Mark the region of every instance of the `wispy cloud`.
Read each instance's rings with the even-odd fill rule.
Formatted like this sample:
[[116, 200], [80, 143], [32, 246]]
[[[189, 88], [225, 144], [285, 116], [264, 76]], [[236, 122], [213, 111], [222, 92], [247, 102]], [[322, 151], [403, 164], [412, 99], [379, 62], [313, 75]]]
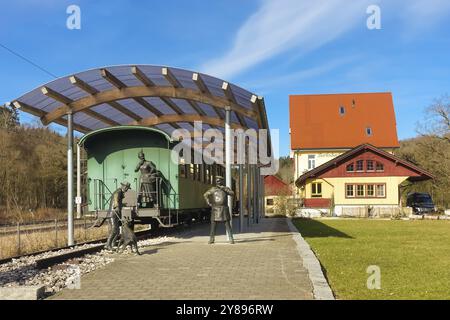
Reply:
[[371, 1], [365, 0], [354, 2], [338, 0], [320, 0], [316, 1], [302, 0], [264, 0], [259, 8], [239, 29], [230, 50], [222, 56], [205, 63], [202, 68], [205, 72], [227, 78], [231, 77], [249, 68], [291, 49], [295, 49], [303, 53], [313, 50], [335, 39], [353, 27], [359, 21], [363, 23], [366, 17], [365, 9]]
[[274, 89], [281, 87], [285, 87], [290, 84], [294, 84], [297, 86], [303, 81], [316, 78], [332, 71], [339, 67], [346, 65], [357, 60], [358, 60], [358, 56], [350, 56], [352, 57], [338, 58], [333, 60], [327, 61], [317, 66], [289, 73], [274, 77], [266, 78], [262, 80], [258, 80], [251, 82], [245, 84], [245, 87], [248, 87], [261, 93], [260, 91], [268, 92], [266, 91]]
[[446, 0], [416, 0], [410, 2], [404, 6], [405, 19], [409, 17], [412, 19], [409, 19], [411, 23], [426, 23], [431, 24], [448, 14], [448, 12], [450, 9], [450, 1]]
[[200, 67], [205, 72], [225, 78], [230, 78], [246, 70], [281, 54], [295, 49], [298, 56], [312, 51], [338, 38], [358, 25], [362, 28], [366, 27], [365, 21], [367, 17], [366, 8], [372, 4], [378, 4], [381, 8], [382, 19], [387, 15], [401, 20], [407, 29], [408, 34], [413, 34], [418, 30], [434, 26], [436, 22], [449, 15], [450, 9], [450, 0], [411, 0], [407, 2], [400, 0], [383, 1], [379, 0], [363, 0], [357, 1], [335, 0], [262, 0], [261, 5], [243, 24], [236, 33], [233, 43], [229, 50], [219, 57], [211, 59]]

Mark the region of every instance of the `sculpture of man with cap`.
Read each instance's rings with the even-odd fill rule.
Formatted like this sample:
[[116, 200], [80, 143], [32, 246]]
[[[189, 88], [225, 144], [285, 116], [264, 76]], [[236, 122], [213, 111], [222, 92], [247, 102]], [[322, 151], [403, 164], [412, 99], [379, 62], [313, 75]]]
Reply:
[[228, 196], [234, 196], [234, 192], [229, 188], [224, 185], [224, 178], [220, 176], [216, 176], [216, 186], [209, 189], [204, 195], [204, 197], [207, 203], [211, 208], [211, 220], [210, 239], [208, 243], [212, 245], [215, 241], [216, 225], [217, 222], [225, 222], [225, 225], [229, 238], [231, 244], [234, 244], [234, 240], [230, 223], [231, 217], [230, 209], [228, 205]]
[[105, 246], [106, 249], [111, 250], [115, 243], [119, 235], [120, 230], [119, 230], [121, 218], [122, 217], [121, 213], [123, 205], [123, 201], [125, 194], [130, 188], [130, 183], [125, 181], [121, 183], [121, 187], [119, 188], [113, 193], [111, 201], [111, 209], [109, 213], [110, 215], [111, 231]]

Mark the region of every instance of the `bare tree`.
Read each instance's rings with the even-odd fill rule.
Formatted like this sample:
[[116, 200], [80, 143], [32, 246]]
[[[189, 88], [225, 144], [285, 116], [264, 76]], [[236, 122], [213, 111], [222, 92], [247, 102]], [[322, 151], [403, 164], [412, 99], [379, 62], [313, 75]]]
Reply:
[[440, 139], [450, 143], [450, 95], [443, 95], [443, 96], [435, 100], [433, 104], [429, 106], [426, 110], [426, 115], [424, 119], [424, 122], [419, 125], [418, 131], [420, 135], [432, 137]]

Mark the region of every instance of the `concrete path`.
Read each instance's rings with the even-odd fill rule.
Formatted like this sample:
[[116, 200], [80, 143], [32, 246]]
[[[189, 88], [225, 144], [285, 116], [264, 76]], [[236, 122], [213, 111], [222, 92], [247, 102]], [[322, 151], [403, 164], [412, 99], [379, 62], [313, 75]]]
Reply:
[[[285, 218], [267, 218], [252, 226], [244, 233], [235, 235], [236, 244], [232, 245], [227, 244], [223, 225], [218, 228], [218, 236], [214, 245], [207, 245], [209, 225], [201, 225], [176, 235], [167, 242], [142, 248], [143, 255], [139, 256], [128, 254], [120, 255], [114, 254], [116, 260], [104, 268], [83, 276], [81, 280], [81, 289], [65, 289], [49, 299], [197, 299], [275, 299], [279, 300], [294, 299], [313, 299], [313, 287], [293, 237], [295, 233], [291, 231]], [[235, 220], [235, 229], [239, 229]]]

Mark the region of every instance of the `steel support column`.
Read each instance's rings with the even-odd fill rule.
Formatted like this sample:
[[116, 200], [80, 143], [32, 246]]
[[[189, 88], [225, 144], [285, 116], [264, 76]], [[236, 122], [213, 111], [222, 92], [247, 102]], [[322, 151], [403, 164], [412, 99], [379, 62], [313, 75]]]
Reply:
[[[226, 186], [231, 189], [232, 188], [231, 169], [231, 112], [231, 108], [227, 107], [225, 110], [225, 176], [226, 174], [225, 180]], [[231, 217], [232, 217], [233, 199], [230, 197], [228, 197], [228, 204], [230, 209]], [[230, 236], [227, 232], [227, 239], [230, 240]], [[232, 226], [232, 218], [229, 224]]]
[[262, 198], [261, 213], [261, 217], [264, 218], [266, 217], [266, 189], [264, 183], [264, 176], [261, 176], [261, 190]]
[[71, 112], [67, 114], [67, 142], [68, 140], [67, 149], [67, 172], [68, 184], [67, 197], [68, 229], [68, 246], [74, 245], [74, 218], [73, 213], [74, 202], [73, 191], [74, 187], [73, 178], [74, 174], [73, 159], [73, 116]]
[[76, 197], [77, 201], [76, 202], [76, 206], [77, 218], [80, 219], [82, 214], [81, 209], [81, 154], [80, 156], [81, 150], [80, 146], [77, 142], [77, 162], [76, 167], [77, 175], [76, 188], [77, 192]]
[[257, 165], [253, 165], [252, 175], [253, 179], [252, 178], [253, 186], [253, 219], [254, 223], [258, 223], [258, 180], [257, 169]]
[[239, 230], [242, 234], [244, 227], [244, 174], [243, 169], [244, 171], [244, 166], [243, 164], [239, 164]]
[[251, 166], [248, 162], [246, 165], [247, 183], [247, 225], [249, 228], [252, 212], [252, 206], [251, 202], [252, 196], [252, 191]]
[[259, 168], [258, 172], [259, 184], [259, 201], [260, 205], [259, 216], [260, 219], [264, 217], [263, 207], [264, 201], [263, 181], [263, 176], [261, 175], [261, 171]]

